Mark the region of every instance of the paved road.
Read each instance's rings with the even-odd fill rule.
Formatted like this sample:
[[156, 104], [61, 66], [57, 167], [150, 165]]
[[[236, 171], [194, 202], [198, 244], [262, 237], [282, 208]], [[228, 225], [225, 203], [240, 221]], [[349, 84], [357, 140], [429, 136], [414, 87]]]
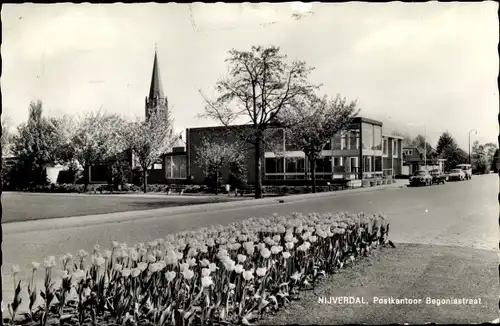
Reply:
[[[42, 261], [45, 256], [62, 254], [66, 252], [76, 253], [80, 248], [90, 251], [94, 244], [98, 243], [102, 246], [108, 246], [111, 240], [126, 242], [130, 245], [151, 240], [173, 232], [215, 224], [225, 224], [254, 216], [266, 216], [274, 213], [285, 214], [296, 212], [334, 212], [338, 211], [361, 212], [384, 212], [391, 221], [390, 239], [396, 242], [459, 246], [479, 249], [496, 250], [498, 242], [498, 177], [494, 175], [475, 176], [471, 181], [416, 188], [392, 189], [354, 194], [328, 196], [324, 194], [312, 199], [292, 201], [292, 197], [287, 198], [285, 203], [278, 203], [274, 200], [264, 200], [259, 202], [212, 204], [200, 208], [195, 206], [174, 208], [169, 209], [170, 213], [161, 210], [145, 212], [84, 218], [75, 218], [3, 224], [3, 280], [8, 279], [10, 264], [17, 263], [24, 269], [33, 261]], [[11, 298], [11, 284], [4, 281], [3, 293], [6, 298]]]

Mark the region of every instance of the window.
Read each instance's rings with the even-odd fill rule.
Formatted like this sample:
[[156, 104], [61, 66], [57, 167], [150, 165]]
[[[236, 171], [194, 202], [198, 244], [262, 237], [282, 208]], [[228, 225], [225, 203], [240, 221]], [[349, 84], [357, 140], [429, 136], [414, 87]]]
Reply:
[[382, 172], [382, 158], [380, 156], [376, 156], [375, 158], [374, 156], [374, 171], [380, 172], [381, 170]]
[[388, 155], [388, 139], [384, 139], [383, 142], [383, 155]]
[[185, 179], [186, 177], [186, 165], [187, 159], [185, 155], [178, 155], [174, 156], [166, 157], [165, 162], [166, 160], [166, 175], [167, 179]]
[[319, 173], [331, 173], [332, 171], [332, 164], [331, 157], [327, 156], [329, 157], [326, 157], [320, 158], [316, 160], [316, 172]]
[[305, 159], [303, 158], [286, 158], [286, 173], [304, 173], [305, 171]]
[[372, 167], [371, 165], [372, 161], [370, 156], [365, 156], [364, 159], [363, 164], [364, 162], [363, 171], [366, 172], [372, 172]]
[[393, 157], [397, 157], [398, 156], [397, 153], [397, 140], [395, 139], [393, 139], [393, 149], [392, 147], [393, 151]]
[[338, 132], [338, 134], [335, 134], [333, 138], [333, 149], [336, 150], [340, 150], [341, 148], [341, 136]]
[[153, 166], [153, 169], [156, 170], [161, 170], [163, 167], [161, 163], [157, 164], [159, 163], [155, 163]]
[[382, 130], [381, 126], [375, 125], [373, 127], [374, 136], [373, 134], [374, 143], [372, 149], [374, 150], [378, 150], [378, 151], [382, 150]]
[[365, 149], [369, 150], [373, 149], [374, 145], [374, 129], [372, 124], [364, 123], [362, 123], [362, 148]]
[[359, 149], [359, 131], [357, 130], [351, 130], [350, 132], [350, 136], [349, 140], [350, 144], [350, 149]]
[[347, 146], [346, 143], [346, 135], [342, 135], [341, 138], [341, 144], [340, 144], [342, 151], [344, 148], [345, 150]]
[[354, 172], [358, 172], [358, 158], [356, 157], [351, 157], [350, 160], [350, 171], [348, 171], [352, 173]]
[[345, 135], [345, 146], [344, 148], [348, 150], [351, 149], [351, 143], [350, 136], [351, 138], [350, 132], [346, 132]]
[[265, 173], [284, 173], [284, 171], [283, 158], [266, 158], [265, 161]]
[[405, 149], [404, 151], [403, 149], [403, 154], [404, 156], [408, 156], [412, 155], [413, 151], [412, 149]]
[[270, 180], [283, 180], [284, 178], [284, 176], [282, 175], [267, 175], [266, 174], [265, 179]]

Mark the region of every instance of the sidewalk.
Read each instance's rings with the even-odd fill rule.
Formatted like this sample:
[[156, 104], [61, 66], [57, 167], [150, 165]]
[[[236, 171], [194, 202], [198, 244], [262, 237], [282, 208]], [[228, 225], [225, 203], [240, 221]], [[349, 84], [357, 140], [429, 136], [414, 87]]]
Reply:
[[[301, 299], [282, 309], [275, 316], [267, 317], [258, 323], [264, 325], [299, 324], [327, 324], [331, 325], [344, 324], [423, 324], [427, 323], [448, 324], [487, 323], [498, 318], [498, 295], [500, 288], [498, 281], [498, 253], [493, 251], [456, 247], [396, 243], [396, 249], [385, 248], [369, 257], [354, 262], [354, 265], [337, 274], [329, 276], [313, 291], [306, 291], [301, 295]], [[359, 298], [366, 303], [353, 304], [328, 301], [321, 303], [318, 298], [328, 298], [345, 297]], [[472, 299], [472, 302], [464, 303], [449, 301], [438, 304], [439, 299]], [[406, 299], [411, 300], [416, 299], [415, 302], [402, 302]]]
[[253, 199], [228, 201], [219, 203], [197, 204], [182, 206], [177, 206], [146, 210], [140, 210], [93, 215], [77, 216], [46, 219], [7, 223], [1, 226], [5, 234], [12, 234], [40, 230], [60, 229], [62, 225], [61, 223], [64, 219], [64, 228], [119, 222], [129, 221], [161, 216], [165, 218], [182, 214], [199, 213], [221, 210], [230, 210], [244, 208], [252, 206], [261, 205], [269, 206], [289, 202], [296, 202], [312, 200], [319, 198], [345, 196], [354, 195], [359, 193], [394, 190], [404, 187], [404, 182], [398, 181], [394, 184], [329, 192], [303, 194], [278, 197], [271, 197], [260, 199]]

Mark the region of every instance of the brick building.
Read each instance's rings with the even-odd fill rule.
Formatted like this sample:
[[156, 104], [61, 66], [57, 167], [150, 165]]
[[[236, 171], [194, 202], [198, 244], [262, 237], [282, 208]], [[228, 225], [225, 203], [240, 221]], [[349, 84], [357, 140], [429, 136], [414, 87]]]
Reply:
[[[341, 133], [333, 135], [321, 153], [322, 158], [316, 161], [316, 175], [319, 185], [335, 178], [345, 178], [353, 180], [360, 180], [378, 177], [402, 174], [402, 137], [383, 134], [381, 122], [357, 116], [349, 128]], [[270, 150], [264, 149], [262, 153], [262, 175], [264, 184], [305, 184], [306, 174], [310, 176], [311, 167], [303, 151], [298, 148], [288, 141], [286, 131], [276, 127], [271, 133], [275, 143], [283, 143], [284, 150], [277, 154]], [[204, 137], [210, 137], [215, 134], [224, 134], [224, 141], [230, 142], [237, 138], [231, 128], [246, 128], [243, 126], [236, 126], [232, 127], [216, 127], [194, 128], [186, 129], [186, 148], [185, 157], [186, 175], [191, 182], [197, 184], [203, 183], [204, 176], [200, 168], [196, 166], [196, 150]], [[248, 183], [255, 183], [255, 169], [254, 150], [250, 148], [247, 154]], [[222, 170], [222, 176], [225, 181], [229, 174], [229, 169]], [[179, 152], [178, 159], [182, 157]]]
[[446, 159], [438, 159], [424, 158], [424, 153], [421, 152], [420, 149], [414, 146], [404, 146], [403, 149], [403, 169], [401, 173], [402, 175], [409, 176], [415, 172], [421, 170], [430, 170], [437, 169], [444, 172], [444, 164], [446, 161]]

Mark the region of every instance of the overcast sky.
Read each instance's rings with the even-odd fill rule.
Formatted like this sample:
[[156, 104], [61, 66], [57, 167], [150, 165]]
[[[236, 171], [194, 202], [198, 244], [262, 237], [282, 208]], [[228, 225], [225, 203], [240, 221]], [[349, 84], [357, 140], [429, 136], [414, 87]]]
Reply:
[[[3, 37], [1, 50], [3, 67], [1, 82], [3, 99], [3, 114], [10, 116], [15, 125], [26, 120], [30, 101], [39, 99], [43, 101], [46, 114], [58, 116], [102, 108], [108, 111], [131, 116], [144, 116], [144, 99], [148, 93], [155, 47], [157, 43], [162, 83], [174, 115], [177, 129], [216, 124], [212, 121], [196, 119], [196, 115], [203, 111], [203, 101], [197, 90], [211, 94], [211, 88], [227, 68], [225, 61], [229, 49], [247, 50], [252, 45], [277, 45], [292, 59], [300, 59], [315, 67], [311, 80], [324, 85], [322, 91], [333, 96], [338, 93], [350, 99], [358, 99], [362, 116], [382, 120], [387, 132], [395, 128], [412, 133], [424, 132], [426, 126], [428, 139], [434, 146], [441, 132], [449, 130], [463, 148], [467, 149], [468, 131], [476, 127], [480, 133], [473, 139], [496, 142], [498, 131], [497, 115], [499, 110], [497, 79], [499, 64], [497, 45], [499, 40], [496, 2], [444, 3], [432, 2], [413, 4], [396, 2], [376, 4], [354, 2], [342, 4], [290, 4], [138, 4], [88, 5], [63, 4], [49, 5], [4, 5], [2, 9]], [[294, 18], [293, 12], [304, 12], [301, 19]]]

